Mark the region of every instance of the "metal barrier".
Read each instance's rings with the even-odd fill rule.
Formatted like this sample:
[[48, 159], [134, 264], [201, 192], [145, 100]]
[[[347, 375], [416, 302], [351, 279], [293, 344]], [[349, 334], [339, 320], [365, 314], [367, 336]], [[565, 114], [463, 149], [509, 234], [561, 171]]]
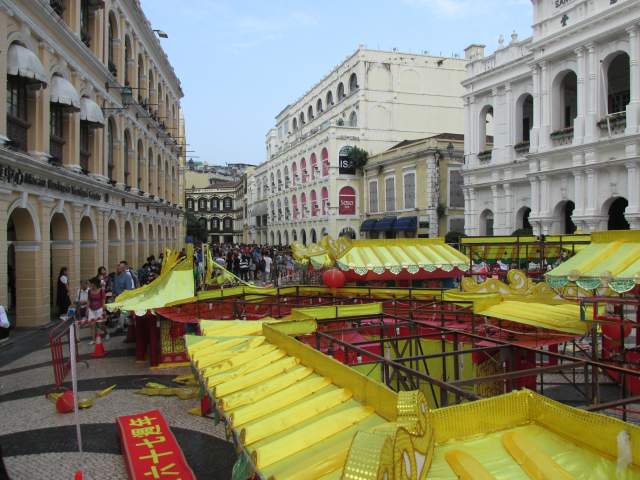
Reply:
[[[56, 389], [60, 389], [71, 368], [71, 362], [69, 346], [70, 337], [69, 330], [74, 325], [75, 319], [70, 318], [52, 328], [49, 334], [49, 339], [52, 358], [52, 365], [54, 373], [54, 383]], [[78, 347], [78, 340], [76, 335], [76, 361], [79, 361]], [[66, 358], [63, 346], [67, 343], [67, 353]], [[66, 343], [64, 340], [66, 336]]]

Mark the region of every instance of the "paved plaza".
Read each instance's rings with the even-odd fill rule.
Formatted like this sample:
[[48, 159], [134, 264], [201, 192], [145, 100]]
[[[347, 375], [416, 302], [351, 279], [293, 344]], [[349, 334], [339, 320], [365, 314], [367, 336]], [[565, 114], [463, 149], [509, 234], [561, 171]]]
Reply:
[[0, 346], [0, 440], [5, 464], [11, 480], [71, 479], [76, 471], [82, 470], [86, 479], [127, 479], [126, 472], [116, 432], [115, 420], [117, 416], [132, 414], [158, 408], [163, 413], [197, 478], [218, 479], [229, 479], [236, 455], [232, 444], [226, 441], [223, 427], [209, 418], [198, 417], [188, 414], [188, 410], [200, 404], [197, 400], [180, 400], [176, 397], [143, 396], [133, 393], [150, 381], [171, 385], [171, 380], [178, 375], [190, 373], [187, 367], [171, 369], [151, 369], [146, 362], [135, 362], [134, 345], [124, 343], [124, 336], [115, 336], [105, 342], [107, 357], [94, 359], [90, 355], [94, 348], [88, 344], [88, 329], [82, 329], [80, 347], [81, 361], [78, 365], [78, 388], [81, 399], [89, 398], [96, 392], [115, 384], [117, 388], [105, 397], [98, 399], [90, 409], [80, 410], [84, 453], [78, 453], [72, 414], [58, 414], [53, 403], [44, 396], [53, 389], [53, 375], [47, 329], [18, 331], [9, 345]]

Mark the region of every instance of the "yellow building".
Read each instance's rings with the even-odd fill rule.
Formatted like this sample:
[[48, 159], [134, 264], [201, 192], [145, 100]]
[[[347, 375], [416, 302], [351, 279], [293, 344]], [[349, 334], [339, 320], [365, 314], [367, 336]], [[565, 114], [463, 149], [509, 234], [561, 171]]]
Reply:
[[442, 236], [451, 231], [464, 232], [464, 199], [462, 187], [462, 167], [464, 159], [463, 150], [464, 140], [463, 135], [445, 133], [428, 138], [401, 142], [387, 151], [369, 158], [361, 178], [361, 212], [364, 219], [360, 228], [361, 236], [371, 238], [419, 237], [424, 238]]
[[0, 236], [0, 303], [8, 308], [17, 327], [45, 325], [52, 317], [58, 271], [67, 266], [73, 295], [81, 279], [93, 277], [101, 264], [113, 271], [118, 261], [124, 259], [137, 268], [147, 255], [160, 253], [165, 247], [179, 248], [184, 237], [183, 216], [184, 122], [181, 116], [180, 99], [183, 95], [180, 83], [138, 1], [92, 0], [16, 0], [0, 6]]

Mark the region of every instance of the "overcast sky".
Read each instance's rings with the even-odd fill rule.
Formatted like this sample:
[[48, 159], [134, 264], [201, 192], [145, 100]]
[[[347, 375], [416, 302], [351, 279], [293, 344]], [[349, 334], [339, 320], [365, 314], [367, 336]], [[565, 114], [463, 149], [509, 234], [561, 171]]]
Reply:
[[264, 135], [274, 124], [274, 117], [289, 103], [295, 100], [361, 44], [369, 48], [391, 49], [395, 47], [404, 52], [428, 52], [438, 55], [463, 54], [464, 47], [472, 43], [486, 44], [488, 53], [495, 50], [500, 33], [509, 41], [513, 29], [522, 38], [529, 36], [532, 15], [530, 0], [184, 0], [142, 0], [143, 8], [153, 27], [166, 31], [170, 37], [161, 41], [181, 81], [185, 96], [182, 101], [187, 127], [187, 140], [198, 159], [214, 165], [237, 162], [260, 164], [265, 158]]

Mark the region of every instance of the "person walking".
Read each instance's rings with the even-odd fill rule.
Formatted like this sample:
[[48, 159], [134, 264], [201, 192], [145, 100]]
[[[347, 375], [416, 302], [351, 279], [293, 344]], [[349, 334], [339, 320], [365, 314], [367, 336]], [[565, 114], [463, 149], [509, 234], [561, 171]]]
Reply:
[[239, 263], [240, 278], [244, 281], [247, 281], [248, 279], [249, 263], [249, 259], [247, 255], [243, 253], [240, 258]]
[[64, 315], [67, 311], [70, 305], [69, 282], [68, 273], [67, 267], [62, 267], [59, 273], [57, 281], [57, 289], [56, 302], [58, 309], [59, 315]]
[[[116, 297], [125, 291], [134, 289], [135, 286], [133, 278], [128, 268], [127, 262], [122, 261], [118, 264], [117, 273], [114, 280], [113, 295]], [[118, 317], [115, 332], [121, 332], [124, 328], [124, 322], [125, 318], [122, 312]]]

